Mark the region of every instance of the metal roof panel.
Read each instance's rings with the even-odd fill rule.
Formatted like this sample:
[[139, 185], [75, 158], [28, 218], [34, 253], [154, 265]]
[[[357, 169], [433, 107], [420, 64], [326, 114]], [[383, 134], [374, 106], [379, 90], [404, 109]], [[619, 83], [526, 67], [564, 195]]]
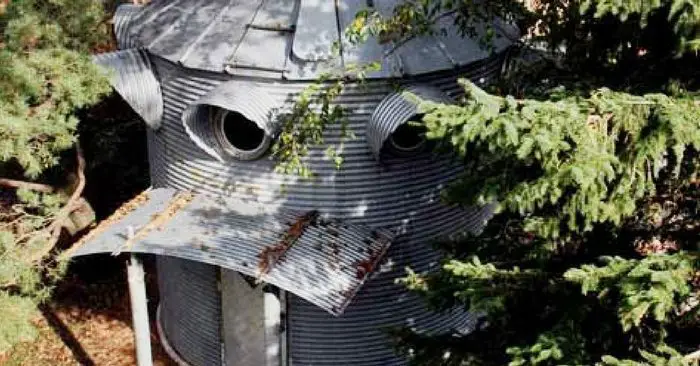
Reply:
[[333, 55], [332, 46], [341, 39], [339, 39], [338, 26], [336, 14], [335, 2], [324, 0], [302, 0], [297, 21], [297, 28], [294, 35], [293, 50], [294, 56], [305, 61], [317, 61], [330, 59]]
[[[250, 1], [230, 0], [217, 16], [212, 18], [209, 25], [202, 28], [202, 32], [197, 37], [189, 46], [188, 52], [178, 60], [182, 65], [192, 68], [220, 72], [225, 71], [225, 65], [242, 43], [250, 24], [261, 6], [262, 0]], [[258, 53], [263, 52], [258, 49]]]
[[151, 52], [169, 60], [178, 61], [183, 63], [190, 58], [204, 57], [215, 50], [210, 49], [202, 50], [196, 48], [198, 41], [208, 38], [216, 39], [217, 43], [223, 41], [211, 35], [211, 29], [217, 22], [228, 6], [228, 0], [218, 0], [214, 1], [204, 0], [192, 1], [191, 5], [179, 12], [180, 16], [176, 19], [170, 21], [166, 28], [160, 26], [144, 30], [142, 36], [147, 32], [160, 32], [150, 37], [151, 43], [144, 43]]
[[[366, 7], [364, 2], [353, 0], [274, 0], [268, 1], [217, 0], [169, 1], [154, 1], [146, 6], [129, 9], [129, 21], [120, 14], [115, 20], [119, 45], [141, 45], [154, 55], [189, 68], [251, 76], [258, 76], [299, 80], [310, 80], [330, 71], [342, 71], [345, 65], [381, 61], [383, 67], [381, 71], [368, 74], [369, 79], [421, 74], [448, 69], [487, 57], [488, 53], [480, 47], [478, 41], [460, 37], [452, 17], [445, 17], [435, 26], [446, 31], [407, 40], [381, 43], [372, 38], [357, 46], [344, 45], [342, 55], [334, 55], [333, 45], [341, 41], [347, 26], [351, 25], [356, 13]], [[375, 10], [388, 17], [400, 0], [377, 1]], [[495, 21], [497, 32], [512, 34], [514, 28], [501, 21]], [[496, 40], [496, 50], [500, 50], [510, 43], [511, 36]]]
[[103, 225], [98, 226], [88, 237], [81, 241], [67, 255], [78, 256], [103, 252], [118, 253], [122, 251], [145, 252], [179, 257], [220, 266], [253, 276], [291, 292], [335, 315], [341, 314], [359, 289], [377, 266], [393, 240], [394, 234], [387, 230], [377, 229], [325, 219], [312, 212], [301, 213], [288, 210], [273, 210], [265, 206], [228, 198], [199, 195], [167, 189], [154, 189], [127, 204]]

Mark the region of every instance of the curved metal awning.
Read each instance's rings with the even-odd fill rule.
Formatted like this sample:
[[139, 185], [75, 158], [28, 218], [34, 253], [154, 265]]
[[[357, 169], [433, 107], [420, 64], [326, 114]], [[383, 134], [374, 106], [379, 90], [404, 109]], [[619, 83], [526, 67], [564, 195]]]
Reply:
[[156, 130], [160, 127], [163, 114], [163, 102], [160, 84], [155, 74], [149, 58], [142, 50], [136, 49], [123, 50], [95, 55], [92, 59], [94, 63], [104, 68], [110, 73], [109, 78], [112, 86], [133, 109], [136, 113], [140, 115], [149, 127]]
[[179, 257], [231, 269], [287, 290], [337, 316], [341, 314], [384, 256], [394, 237], [392, 232], [322, 218], [317, 212], [295, 212], [279, 209], [272, 212], [262, 206], [222, 197], [213, 197], [168, 189], [153, 189], [143, 193], [125, 204], [68, 250], [65, 255], [71, 257], [100, 253], [140, 252]]

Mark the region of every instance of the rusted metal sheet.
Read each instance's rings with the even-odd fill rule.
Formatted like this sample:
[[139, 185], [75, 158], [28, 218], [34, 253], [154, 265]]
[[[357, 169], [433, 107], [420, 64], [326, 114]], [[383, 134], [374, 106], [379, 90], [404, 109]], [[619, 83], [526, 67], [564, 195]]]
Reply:
[[95, 63], [107, 69], [110, 73], [112, 86], [123, 98], [144, 120], [151, 128], [156, 129], [160, 127], [163, 110], [163, 101], [159, 82], [153, 72], [150, 60], [141, 50], [129, 49], [114, 52], [96, 55], [93, 59]]
[[340, 315], [358, 290], [373, 271], [391, 243], [394, 236], [391, 231], [347, 224], [337, 220], [329, 220], [312, 213], [297, 213], [284, 210], [273, 210], [222, 197], [195, 196], [170, 189], [155, 189], [148, 192], [148, 199], [144, 205], [117, 219], [108, 219], [109, 225], [82, 243], [69, 254], [75, 256], [104, 252], [132, 251], [174, 256], [216, 265], [240, 272], [294, 293], [335, 315]]

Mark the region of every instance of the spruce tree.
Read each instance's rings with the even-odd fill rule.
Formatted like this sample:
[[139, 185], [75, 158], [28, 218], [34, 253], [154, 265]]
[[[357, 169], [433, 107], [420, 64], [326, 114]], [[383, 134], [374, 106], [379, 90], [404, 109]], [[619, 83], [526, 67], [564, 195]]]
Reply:
[[[422, 101], [423, 122], [438, 147], [454, 151], [465, 164], [463, 177], [444, 192], [445, 202], [468, 205], [497, 203], [498, 212], [480, 235], [453, 237], [436, 244], [447, 256], [438, 273], [409, 273], [403, 282], [438, 310], [459, 306], [482, 316], [474, 332], [467, 335], [425, 336], [406, 329], [393, 331], [397, 348], [419, 365], [697, 365], [700, 356], [700, 194], [698, 177], [700, 140], [700, 3], [696, 0], [604, 0], [568, 1], [544, 0], [528, 3], [512, 0], [486, 1], [456, 1], [424, 0], [401, 3], [388, 18], [368, 10], [359, 13], [351, 31], [351, 41], [362, 41], [367, 35], [409, 38], [421, 33], [440, 32], [434, 22], [449, 13], [467, 36], [478, 36], [476, 24], [498, 17], [518, 24], [524, 35], [513, 65], [500, 82], [483, 89], [463, 79], [465, 96], [456, 106]], [[486, 48], [499, 33], [492, 29], [481, 39]]]
[[79, 204], [79, 198], [84, 185], [84, 160], [79, 148], [75, 149], [78, 110], [95, 103], [110, 90], [106, 78], [91, 62], [90, 53], [110, 46], [110, 27], [101, 2], [86, 0], [25, 0], [21, 1], [0, 1], [0, 195], [0, 308], [4, 314], [0, 318], [0, 353], [18, 341], [30, 338], [34, 332], [29, 322], [37, 302], [45, 300], [50, 293], [51, 285], [61, 272], [62, 266], [52, 259], [56, 244], [65, 228], [70, 228], [71, 217]]

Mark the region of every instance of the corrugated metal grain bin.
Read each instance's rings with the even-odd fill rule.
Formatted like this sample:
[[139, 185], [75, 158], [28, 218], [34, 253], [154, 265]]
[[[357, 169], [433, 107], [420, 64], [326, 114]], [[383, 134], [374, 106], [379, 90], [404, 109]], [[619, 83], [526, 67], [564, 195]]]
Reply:
[[[476, 319], [459, 309], [435, 314], [420, 299], [396, 283], [409, 265], [415, 271], [434, 271], [441, 257], [430, 245], [437, 239], [466, 231], [478, 232], [492, 213], [492, 207], [450, 207], [440, 202], [440, 191], [460, 174], [463, 166], [450, 155], [432, 152], [428, 142], [408, 123], [420, 116], [415, 104], [397, 85], [421, 97], [450, 104], [461, 96], [457, 78], [464, 77], [486, 84], [502, 71], [508, 43], [499, 39], [492, 54], [480, 48], [477, 41], [461, 38], [447, 16], [442, 24], [446, 31], [396, 44], [371, 39], [359, 47], [346, 47], [335, 57], [330, 46], [344, 38], [344, 30], [367, 1], [230, 0], [173, 0], [120, 8], [113, 23], [121, 50], [95, 57], [96, 62], [112, 70], [113, 86], [150, 127], [148, 135], [152, 188], [132, 201], [75, 247], [72, 256], [125, 251], [156, 254], [161, 302], [158, 317], [159, 332], [171, 355], [182, 363], [193, 365], [404, 365], [406, 360], [394, 354], [384, 329], [401, 326], [432, 334], [469, 332]], [[379, 60], [384, 66], [361, 82], [348, 82], [334, 102], [346, 110], [347, 124], [331, 123], [324, 132], [325, 146], [314, 146], [304, 160], [316, 175], [311, 180], [278, 173], [269, 151], [280, 131], [280, 116], [291, 107], [299, 94], [320, 76], [352, 64]], [[324, 153], [329, 146], [342, 146], [343, 163], [340, 168]], [[398, 1], [373, 1], [379, 12], [390, 12]], [[505, 23], [496, 28], [511, 31]]]

